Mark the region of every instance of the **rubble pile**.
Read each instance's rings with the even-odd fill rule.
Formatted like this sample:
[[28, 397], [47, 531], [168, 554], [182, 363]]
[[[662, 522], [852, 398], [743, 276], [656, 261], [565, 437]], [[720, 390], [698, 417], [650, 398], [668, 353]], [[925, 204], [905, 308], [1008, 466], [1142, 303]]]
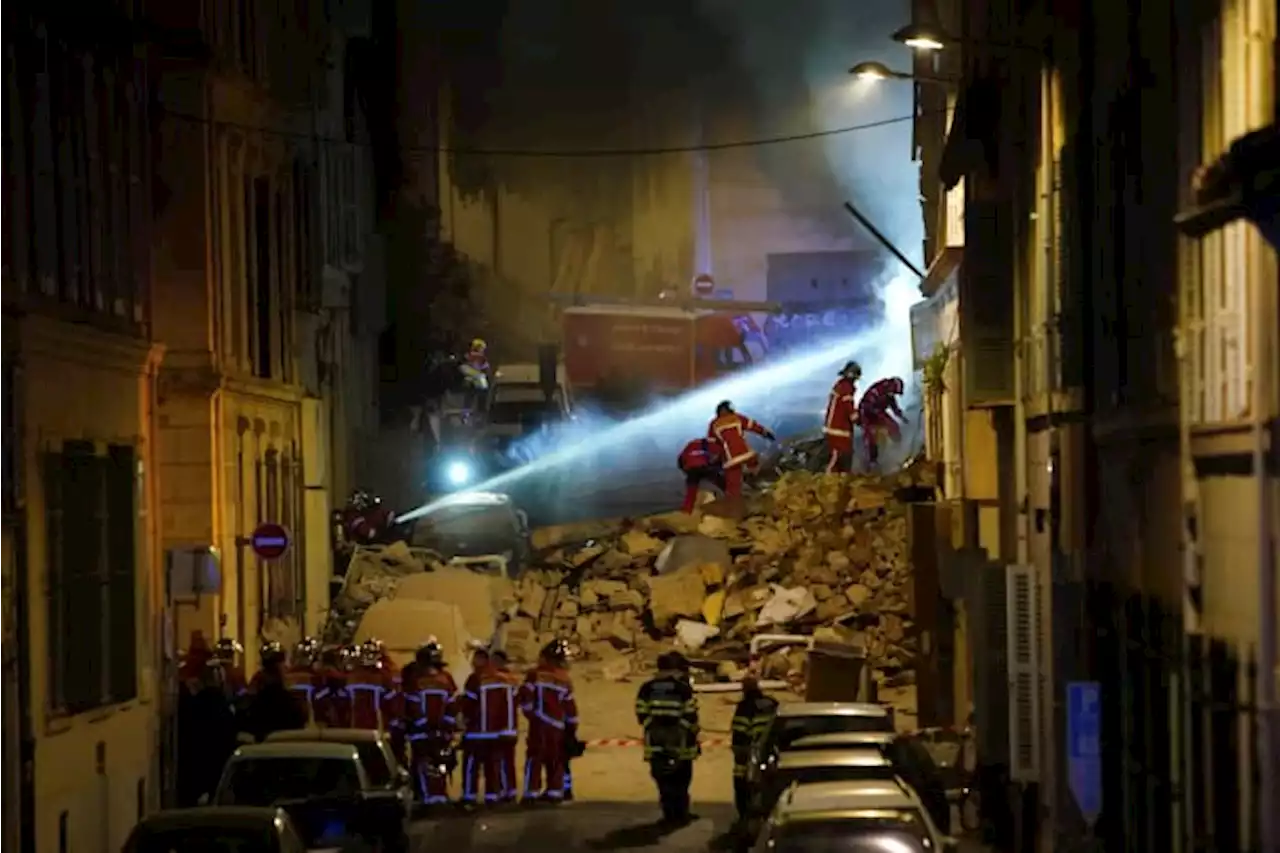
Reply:
[[[760, 633], [816, 634], [861, 644], [879, 682], [901, 686], [912, 682], [915, 641], [905, 505], [894, 496], [911, 487], [930, 486], [927, 469], [919, 466], [888, 477], [844, 477], [803, 472], [786, 473], [740, 520], [675, 513], [640, 519], [546, 545], [516, 585], [516, 612], [506, 626], [505, 643], [514, 657], [532, 660], [541, 644], [556, 636], [571, 639], [586, 658], [602, 660], [606, 677], [621, 678], [650, 664], [652, 653], [675, 642], [700, 658], [725, 661], [720, 667], [730, 676], [747, 657], [749, 639]], [[764, 660], [765, 677], [794, 675], [804, 654], [791, 651]]]
[[360, 622], [367, 610], [377, 601], [393, 598], [400, 582], [406, 578], [442, 568], [444, 563], [440, 555], [430, 550], [410, 547], [405, 542], [397, 542], [384, 546], [358, 547], [352, 556], [343, 587], [332, 599], [323, 637], [326, 643], [345, 644], [352, 642]]

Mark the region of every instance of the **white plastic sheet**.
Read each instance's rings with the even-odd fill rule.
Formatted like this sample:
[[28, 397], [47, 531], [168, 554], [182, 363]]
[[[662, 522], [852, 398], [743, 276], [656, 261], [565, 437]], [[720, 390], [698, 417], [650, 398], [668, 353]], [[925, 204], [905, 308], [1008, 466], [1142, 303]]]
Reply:
[[784, 588], [778, 585], [771, 585], [772, 595], [758, 614], [756, 624], [760, 627], [772, 625], [785, 625], [815, 610], [817, 603], [811, 592], [805, 587]]

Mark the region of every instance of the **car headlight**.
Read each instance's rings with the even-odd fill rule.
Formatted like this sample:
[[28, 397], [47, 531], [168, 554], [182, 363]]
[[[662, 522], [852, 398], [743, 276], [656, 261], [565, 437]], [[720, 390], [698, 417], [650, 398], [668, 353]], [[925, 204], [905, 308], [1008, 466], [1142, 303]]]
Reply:
[[462, 486], [467, 484], [472, 481], [474, 474], [473, 467], [466, 462], [461, 460], [455, 460], [448, 463], [445, 469], [445, 474], [450, 485], [457, 486]]

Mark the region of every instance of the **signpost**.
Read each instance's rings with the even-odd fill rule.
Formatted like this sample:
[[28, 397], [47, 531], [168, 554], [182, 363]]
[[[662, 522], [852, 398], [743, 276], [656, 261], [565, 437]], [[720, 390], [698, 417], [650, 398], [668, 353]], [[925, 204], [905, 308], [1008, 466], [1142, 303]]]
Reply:
[[285, 554], [290, 544], [289, 532], [282, 525], [272, 522], [267, 522], [259, 525], [251, 534], [249, 543], [255, 555], [264, 560], [277, 560]]
[[1102, 772], [1100, 748], [1101, 721], [1100, 716], [1100, 684], [1096, 682], [1068, 682], [1067, 687], [1067, 747], [1069, 787], [1087, 825], [1092, 829], [1102, 809]]

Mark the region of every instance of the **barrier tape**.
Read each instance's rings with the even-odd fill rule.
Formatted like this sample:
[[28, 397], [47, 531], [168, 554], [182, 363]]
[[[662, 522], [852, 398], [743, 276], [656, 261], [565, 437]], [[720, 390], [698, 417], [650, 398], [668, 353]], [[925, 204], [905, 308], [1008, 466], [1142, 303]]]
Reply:
[[[604, 738], [585, 741], [585, 746], [590, 747], [643, 747], [643, 740], [636, 738]], [[731, 745], [731, 738], [705, 738], [699, 742], [704, 749], [711, 747], [723, 747]]]

